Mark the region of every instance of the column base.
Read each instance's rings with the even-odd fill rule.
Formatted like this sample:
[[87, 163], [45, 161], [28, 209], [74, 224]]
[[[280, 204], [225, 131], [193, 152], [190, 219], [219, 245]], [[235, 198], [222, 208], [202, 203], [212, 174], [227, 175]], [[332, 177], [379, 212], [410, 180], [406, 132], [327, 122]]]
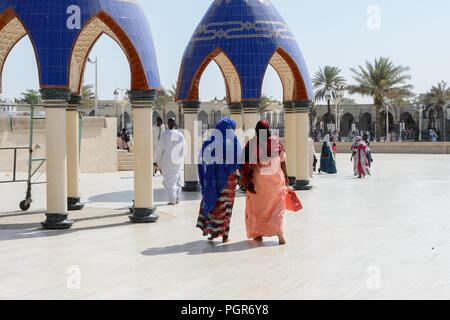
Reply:
[[41, 225], [44, 229], [49, 230], [62, 230], [69, 229], [73, 226], [73, 221], [69, 220], [68, 219], [68, 214], [51, 214], [47, 213], [46, 216], [47, 217], [46, 221], [42, 222]]
[[159, 217], [155, 212], [156, 212], [156, 208], [132, 208], [133, 214], [129, 216], [130, 221], [134, 223], [153, 223], [158, 221]]
[[183, 186], [182, 191], [187, 192], [196, 192], [200, 191], [199, 183], [196, 181], [185, 181], [184, 188]]
[[288, 177], [290, 186], [295, 186], [297, 183], [296, 177]]
[[68, 200], [68, 210], [71, 211], [77, 211], [82, 210], [85, 206], [85, 204], [81, 202], [81, 197], [70, 197], [66, 200]]
[[297, 180], [295, 186], [295, 190], [300, 191], [307, 191], [312, 189], [313, 187], [314, 186], [310, 185], [310, 181], [306, 180]]

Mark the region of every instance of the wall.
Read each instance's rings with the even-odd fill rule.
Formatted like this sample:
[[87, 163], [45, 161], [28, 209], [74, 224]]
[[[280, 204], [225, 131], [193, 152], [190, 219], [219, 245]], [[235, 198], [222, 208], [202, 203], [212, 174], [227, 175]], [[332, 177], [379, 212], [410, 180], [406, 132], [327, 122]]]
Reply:
[[[84, 118], [82, 128], [81, 157], [81, 173], [104, 173], [117, 171], [117, 118]], [[28, 146], [29, 142], [29, 117], [0, 117], [0, 148], [7, 147]], [[45, 120], [35, 120], [34, 142], [34, 146], [39, 145], [33, 156], [36, 158], [45, 157]], [[0, 151], [0, 172], [11, 172], [13, 167], [13, 151]], [[28, 164], [28, 151], [21, 149], [18, 153], [17, 172], [26, 172]]]
[[[440, 142], [436, 143], [426, 142], [415, 142], [417, 143], [409, 142], [403, 142], [381, 143], [372, 142], [370, 146], [373, 153], [381, 153], [404, 154], [450, 154], [450, 142]], [[353, 143], [345, 142], [337, 143], [338, 153], [350, 153], [351, 147]], [[321, 152], [323, 143], [315, 143], [316, 152], [319, 153]]]

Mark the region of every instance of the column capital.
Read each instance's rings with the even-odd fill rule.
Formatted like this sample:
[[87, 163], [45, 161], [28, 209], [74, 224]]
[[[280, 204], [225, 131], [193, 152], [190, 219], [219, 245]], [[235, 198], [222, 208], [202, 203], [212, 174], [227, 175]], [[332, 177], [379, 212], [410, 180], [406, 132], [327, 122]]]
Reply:
[[154, 103], [156, 100], [157, 94], [157, 90], [130, 90], [128, 93], [129, 100], [131, 104], [133, 109], [150, 109], [154, 108]]
[[185, 114], [197, 114], [199, 109], [200, 109], [201, 102], [199, 101], [182, 101], [181, 103], [183, 110]]
[[71, 90], [70, 89], [60, 88], [41, 88], [40, 91], [42, 100], [43, 100], [45, 108], [59, 108], [66, 109], [67, 107], [67, 101], [69, 100], [69, 96], [71, 92]]
[[236, 103], [228, 103], [228, 108], [231, 114], [241, 115], [243, 110], [242, 103], [238, 102]]
[[83, 99], [82, 95], [74, 94], [72, 93], [69, 97], [68, 103], [68, 107], [67, 111], [80, 111], [80, 108], [82, 103], [82, 99]]
[[254, 114], [259, 113], [259, 111], [261, 104], [261, 100], [259, 99], [255, 100], [246, 100], [242, 101], [242, 107], [245, 115], [246, 114]]
[[291, 101], [286, 101], [282, 103], [284, 104], [283, 105], [285, 113], [288, 114], [288, 113], [290, 114], [295, 113], [296, 110], [293, 102]]
[[293, 104], [295, 109], [297, 113], [310, 113], [312, 106], [312, 101], [310, 100], [295, 100], [297, 101], [293, 101]]

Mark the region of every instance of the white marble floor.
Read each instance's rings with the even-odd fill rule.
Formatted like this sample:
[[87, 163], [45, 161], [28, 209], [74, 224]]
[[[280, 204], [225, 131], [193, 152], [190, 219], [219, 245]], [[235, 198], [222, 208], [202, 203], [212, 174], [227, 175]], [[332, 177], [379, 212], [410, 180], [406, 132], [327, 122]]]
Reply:
[[[160, 178], [156, 179], [155, 193], [160, 221], [150, 225], [129, 224], [126, 210], [132, 199], [132, 173], [82, 175], [81, 185], [87, 210], [70, 215], [76, 225], [69, 231], [43, 231], [38, 224], [44, 219], [45, 186], [37, 186], [33, 192], [34, 201], [29, 213], [18, 212], [17, 207], [25, 192], [24, 184], [0, 185], [0, 299], [300, 299], [450, 299], [450, 293], [450, 156], [436, 155], [380, 155], [375, 156], [373, 176], [365, 180], [353, 179], [349, 155], [338, 155], [339, 174], [315, 176], [313, 191], [299, 193], [305, 209], [300, 213], [287, 213], [285, 219], [287, 245], [279, 247], [275, 239], [267, 239], [262, 245], [245, 239], [244, 215], [245, 198], [238, 196], [232, 222], [231, 243], [210, 245], [195, 227], [200, 199], [198, 194], [185, 194], [180, 207], [167, 207]], [[0, 174], [0, 180], [7, 179], [6, 174]]]

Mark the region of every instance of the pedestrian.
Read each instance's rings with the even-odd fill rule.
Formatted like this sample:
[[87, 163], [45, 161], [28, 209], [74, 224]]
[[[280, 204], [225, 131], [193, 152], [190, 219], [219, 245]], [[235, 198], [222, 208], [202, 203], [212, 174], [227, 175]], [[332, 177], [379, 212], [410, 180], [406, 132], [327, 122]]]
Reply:
[[367, 175], [371, 175], [370, 174], [369, 164], [367, 155], [370, 149], [364, 142], [361, 137], [357, 137], [355, 142], [351, 148], [352, 154], [350, 161], [354, 161], [354, 175], [359, 178], [363, 178]]
[[176, 124], [175, 119], [171, 118], [168, 121], [168, 130], [162, 134], [156, 148], [156, 151], [154, 161], [154, 166], [160, 166], [162, 169], [164, 188], [169, 197], [169, 201], [168, 205], [174, 205], [178, 204], [181, 197], [181, 172], [183, 168], [184, 160], [187, 150], [187, 145], [184, 136], [179, 131], [174, 129]]
[[320, 173], [324, 172], [330, 174], [336, 174], [337, 172], [335, 159], [333, 153], [332, 147], [330, 144], [329, 135], [327, 135], [324, 140], [322, 150], [320, 162], [320, 166], [319, 173]]
[[[239, 180], [238, 171], [241, 167], [242, 147], [237, 137], [234, 132], [236, 128], [236, 122], [229, 118], [224, 118], [216, 125], [216, 129], [213, 134], [204, 143], [199, 158], [198, 170], [202, 196], [197, 225], [202, 231], [204, 236], [210, 236], [208, 240], [213, 241], [221, 236], [224, 243], [229, 241], [230, 224], [233, 210], [236, 190]], [[223, 149], [219, 151], [211, 149], [216, 145]]]
[[256, 125], [256, 136], [247, 143], [244, 154], [244, 164], [241, 171], [243, 179], [243, 183], [247, 191], [246, 214], [246, 223], [247, 237], [256, 241], [263, 241], [263, 237], [272, 237], [277, 236], [281, 246], [285, 244], [283, 220], [286, 207], [286, 199], [289, 183], [286, 166], [286, 153], [284, 148], [276, 137], [272, 136], [267, 121], [263, 120]]

